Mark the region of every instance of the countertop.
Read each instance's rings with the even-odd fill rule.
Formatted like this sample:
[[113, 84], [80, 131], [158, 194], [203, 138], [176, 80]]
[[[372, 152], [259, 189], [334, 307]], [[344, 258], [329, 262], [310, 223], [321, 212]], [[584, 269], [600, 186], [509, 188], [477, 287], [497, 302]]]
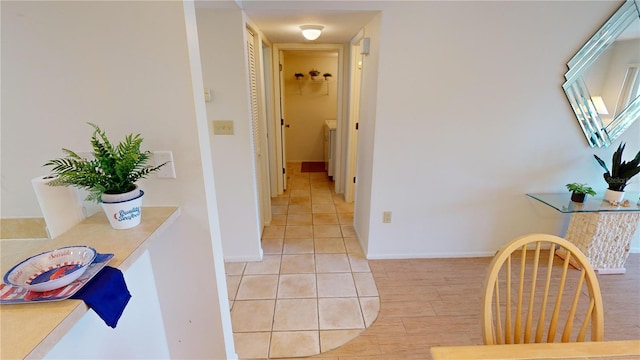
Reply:
[[[113, 229], [102, 211], [86, 219], [65, 233], [54, 239], [18, 239], [0, 240], [1, 259], [0, 266], [2, 277], [15, 264], [28, 257], [45, 251], [72, 245], [85, 245], [93, 247], [100, 253], [111, 253], [115, 255], [107, 265], [126, 271], [147, 249], [150, 243], [179, 217], [180, 209], [176, 207], [143, 207], [141, 224], [131, 229], [123, 230]], [[83, 315], [88, 311], [88, 307], [80, 300], [67, 300], [43, 303], [0, 305], [0, 359], [42, 358]]]

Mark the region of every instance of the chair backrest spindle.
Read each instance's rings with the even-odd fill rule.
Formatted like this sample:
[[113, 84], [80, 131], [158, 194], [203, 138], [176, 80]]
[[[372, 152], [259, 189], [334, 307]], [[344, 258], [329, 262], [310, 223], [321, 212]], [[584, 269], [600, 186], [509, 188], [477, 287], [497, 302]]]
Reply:
[[520, 270], [518, 288], [518, 295], [515, 326], [514, 343], [520, 343], [521, 335], [522, 321], [522, 316], [523, 290], [525, 285], [524, 281], [526, 270], [526, 255], [527, 249], [524, 244], [521, 251], [522, 253], [520, 265]]
[[511, 317], [512, 310], [511, 309], [512, 302], [511, 299], [511, 255], [507, 259], [506, 296], [506, 302], [505, 325], [505, 338], [504, 343], [509, 344], [513, 343], [511, 336], [512, 332], [511, 325], [512, 322]]
[[538, 268], [540, 256], [541, 243], [537, 243], [536, 246], [534, 258], [532, 278], [528, 307], [527, 318], [526, 318], [524, 343], [529, 343], [530, 341], [532, 325], [535, 296], [537, 282]]

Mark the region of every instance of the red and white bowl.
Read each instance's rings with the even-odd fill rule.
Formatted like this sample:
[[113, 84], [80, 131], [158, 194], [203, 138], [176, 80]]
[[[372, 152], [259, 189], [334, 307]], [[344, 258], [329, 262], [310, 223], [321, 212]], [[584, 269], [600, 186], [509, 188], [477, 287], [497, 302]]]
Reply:
[[70, 246], [49, 251], [30, 257], [15, 265], [5, 274], [3, 279], [6, 284], [25, 288], [32, 291], [42, 292], [64, 287], [80, 277], [86, 270], [96, 257], [96, 253], [95, 249], [85, 246]]

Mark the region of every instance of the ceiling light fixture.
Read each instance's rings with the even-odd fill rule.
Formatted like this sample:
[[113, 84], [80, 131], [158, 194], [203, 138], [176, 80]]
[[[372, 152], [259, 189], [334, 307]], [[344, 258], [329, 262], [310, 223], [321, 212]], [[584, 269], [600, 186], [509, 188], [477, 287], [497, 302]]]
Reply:
[[322, 31], [324, 27], [319, 25], [301, 25], [300, 28], [305, 39], [310, 40], [315, 40], [320, 36]]

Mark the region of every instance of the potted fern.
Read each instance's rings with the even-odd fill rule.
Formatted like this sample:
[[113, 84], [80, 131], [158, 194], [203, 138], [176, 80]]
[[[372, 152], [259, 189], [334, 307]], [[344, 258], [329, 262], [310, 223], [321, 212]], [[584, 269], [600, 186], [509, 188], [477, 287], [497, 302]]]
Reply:
[[594, 156], [602, 168], [606, 171], [603, 176], [608, 185], [608, 188], [605, 193], [604, 198], [607, 201], [613, 204], [621, 202], [624, 196], [624, 190], [631, 178], [640, 173], [640, 152], [639, 150], [634, 159], [628, 162], [626, 161], [622, 161], [622, 155], [625, 147], [625, 143], [621, 143], [618, 148], [613, 154], [612, 159], [611, 169], [610, 171], [603, 160], [594, 154]]
[[144, 192], [138, 188], [136, 182], [163, 167], [167, 162], [154, 166], [145, 165], [152, 154], [148, 151], [141, 151], [140, 147], [143, 140], [140, 134], [129, 134], [114, 147], [104, 131], [94, 124], [88, 123], [94, 130], [90, 141], [93, 151], [93, 158], [83, 158], [75, 152], [65, 148], [61, 149], [67, 156], [48, 161], [44, 166], [51, 166], [51, 172], [55, 179], [48, 183], [51, 186], [71, 186], [88, 191], [88, 195], [85, 200], [101, 203], [104, 211], [112, 226], [119, 229], [129, 228], [139, 224], [141, 215], [141, 203]]
[[578, 203], [582, 203], [585, 201], [586, 195], [591, 195], [593, 196], [597, 194], [593, 189], [586, 184], [576, 183], [565, 184], [567, 188], [571, 193], [571, 201]]

